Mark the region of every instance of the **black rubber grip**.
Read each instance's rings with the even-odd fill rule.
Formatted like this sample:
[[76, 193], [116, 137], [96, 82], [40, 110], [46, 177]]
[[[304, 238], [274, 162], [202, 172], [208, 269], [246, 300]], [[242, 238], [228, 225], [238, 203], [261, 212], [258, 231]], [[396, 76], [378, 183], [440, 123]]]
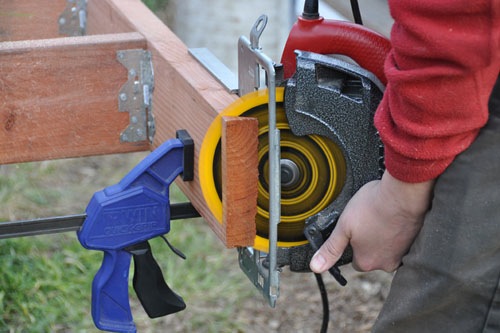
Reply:
[[153, 256], [149, 243], [145, 241], [127, 249], [133, 255], [134, 261], [134, 268], [133, 287], [143, 307], [150, 318], [155, 318], [178, 312], [185, 309], [186, 305], [181, 297], [168, 287], [165, 281], [161, 270]]

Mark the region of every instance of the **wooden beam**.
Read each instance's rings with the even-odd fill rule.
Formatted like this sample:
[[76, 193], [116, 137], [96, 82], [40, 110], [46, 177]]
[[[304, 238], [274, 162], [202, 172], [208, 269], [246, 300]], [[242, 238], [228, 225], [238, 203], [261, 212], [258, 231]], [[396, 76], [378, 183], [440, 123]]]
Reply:
[[[178, 185], [227, 247], [253, 245], [255, 234], [253, 219], [248, 217], [242, 225], [238, 215], [241, 211], [229, 210], [224, 223], [214, 217], [204, 200], [198, 176], [198, 158], [202, 142], [207, 129], [219, 113], [238, 97], [229, 93], [189, 54], [186, 46], [139, 0], [88, 0], [88, 30], [90, 36], [0, 43], [0, 151], [0, 163], [9, 163], [69, 157], [116, 153], [151, 149], [148, 143], [124, 144], [119, 142], [119, 134], [128, 124], [128, 113], [119, 113], [117, 100], [119, 88], [127, 81], [127, 71], [116, 59], [116, 50], [139, 48], [151, 50], [155, 79], [155, 90], [153, 96], [153, 107], [156, 123], [156, 134], [153, 148], [174, 136], [177, 129], [186, 129], [192, 137], [195, 144], [195, 179], [190, 182], [179, 181]], [[234, 208], [233, 203], [241, 194], [240, 182], [236, 177], [225, 184], [228, 196], [224, 203], [223, 212], [228, 207]], [[238, 139], [231, 141], [232, 152], [243, 151], [248, 141]], [[257, 181], [254, 173], [253, 182], [246, 178], [256, 189]], [[250, 206], [247, 216], [256, 205]], [[243, 205], [239, 209], [247, 210]]]
[[135, 33], [9, 42], [0, 43], [0, 164], [61, 158], [148, 150], [150, 145], [146, 142], [127, 144], [120, 143], [119, 134], [129, 124], [129, 114], [118, 112], [118, 92], [127, 79], [127, 69], [117, 61], [116, 54], [117, 50], [146, 48], [146, 42], [142, 35]]
[[0, 0], [0, 41], [8, 41], [29, 40], [54, 38], [59, 37], [59, 29], [58, 20], [59, 16], [66, 7], [66, 0]]
[[[153, 100], [153, 106], [156, 123], [156, 134], [153, 146], [157, 146], [164, 141], [174, 137], [177, 129], [186, 129], [192, 137], [195, 144], [195, 179], [190, 182], [176, 182], [211, 227], [215, 234], [228, 246], [225, 230], [221, 226], [222, 221], [218, 221], [213, 215], [204, 200], [198, 176], [198, 158], [201, 146], [205, 133], [217, 114], [233, 102], [238, 96], [229, 94], [221, 84], [215, 79], [194, 59], [188, 53], [187, 47], [180, 41], [178, 37], [139, 0], [89, 0], [88, 6], [90, 11], [100, 16], [93, 19], [100, 24], [88, 28], [93, 33], [107, 32], [116, 29], [131, 29], [143, 35], [147, 41], [147, 47], [152, 53], [155, 76], [155, 88]], [[94, 6], [99, 6], [100, 10], [93, 9]], [[239, 244], [244, 246], [253, 244]], [[108, 26], [105, 22], [111, 22]], [[213, 166], [201, 166], [210, 168]]]
[[222, 124], [221, 156], [222, 164], [222, 185], [223, 223], [227, 247], [253, 245], [256, 233], [256, 226], [255, 221], [257, 213], [258, 181], [258, 122], [257, 118], [233, 117], [223, 117]]
[[87, 34], [91, 35], [100, 34], [112, 34], [136, 31], [130, 20], [123, 16], [124, 13], [118, 12], [114, 9], [112, 4], [107, 1], [95, 0], [89, 0], [87, 7]]

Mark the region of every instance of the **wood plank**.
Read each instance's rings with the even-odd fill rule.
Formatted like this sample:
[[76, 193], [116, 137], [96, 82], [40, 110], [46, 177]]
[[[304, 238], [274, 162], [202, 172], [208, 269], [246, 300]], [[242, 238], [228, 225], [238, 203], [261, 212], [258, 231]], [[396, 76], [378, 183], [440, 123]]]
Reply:
[[59, 29], [58, 20], [59, 16], [66, 7], [66, 0], [0, 0], [0, 41], [8, 41], [29, 40], [54, 38], [59, 37]]
[[129, 114], [118, 112], [118, 93], [121, 87], [127, 80], [127, 69], [116, 60], [116, 50], [146, 48], [145, 39], [138, 33], [9, 42], [0, 43], [0, 163], [9, 163], [146, 150], [150, 148], [148, 142], [125, 144], [120, 143], [119, 134], [129, 124]]
[[137, 31], [135, 29], [129, 20], [123, 16], [122, 12], [117, 12], [108, 1], [94, 0], [88, 0], [87, 7], [87, 35], [104, 34], [111, 34]]
[[[112, 18], [115, 25], [125, 27], [130, 26], [145, 37], [148, 43], [148, 48], [152, 53], [155, 75], [155, 88], [153, 100], [153, 105], [156, 122], [156, 134], [154, 144], [156, 146], [168, 139], [175, 137], [176, 129], [186, 129], [192, 137], [195, 144], [195, 179], [190, 182], [177, 181], [178, 185], [211, 227], [215, 234], [226, 244], [225, 234], [220, 227], [220, 222], [213, 216], [204, 199], [199, 182], [198, 160], [201, 144], [208, 128], [219, 112], [233, 102], [238, 97], [228, 93], [199, 63], [188, 54], [187, 47], [142, 3], [138, 0], [89, 0], [89, 7], [94, 6], [96, 1], [108, 3], [109, 11], [103, 12], [105, 16], [99, 19], [100, 23]], [[93, 33], [100, 33], [92, 28]], [[122, 23], [116, 22], [123, 19]]]
[[226, 246], [231, 247], [253, 244], [256, 234], [256, 226], [255, 222], [257, 211], [258, 181], [258, 122], [257, 118], [235, 117], [222, 117], [222, 124], [221, 157], [222, 163], [222, 187], [223, 225], [225, 229]]

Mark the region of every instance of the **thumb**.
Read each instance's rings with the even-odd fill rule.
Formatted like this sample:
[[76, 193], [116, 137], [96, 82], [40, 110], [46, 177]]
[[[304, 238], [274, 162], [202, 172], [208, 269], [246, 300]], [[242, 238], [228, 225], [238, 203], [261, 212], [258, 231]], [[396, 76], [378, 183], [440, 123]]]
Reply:
[[344, 251], [349, 243], [349, 237], [339, 228], [335, 228], [331, 235], [314, 255], [311, 260], [310, 264], [310, 268], [313, 272], [318, 273], [322, 273], [326, 271], [334, 265], [341, 257]]

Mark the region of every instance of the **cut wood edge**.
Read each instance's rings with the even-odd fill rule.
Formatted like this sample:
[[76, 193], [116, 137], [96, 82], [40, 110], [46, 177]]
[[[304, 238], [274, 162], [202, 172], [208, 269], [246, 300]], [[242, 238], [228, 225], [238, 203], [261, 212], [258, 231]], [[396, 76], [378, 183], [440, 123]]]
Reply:
[[227, 247], [242, 246], [253, 246], [256, 234], [256, 226], [255, 222], [257, 211], [258, 181], [258, 122], [257, 118], [239, 117], [222, 117], [222, 124], [221, 152], [222, 160], [222, 194], [223, 220], [226, 236], [226, 243]]

